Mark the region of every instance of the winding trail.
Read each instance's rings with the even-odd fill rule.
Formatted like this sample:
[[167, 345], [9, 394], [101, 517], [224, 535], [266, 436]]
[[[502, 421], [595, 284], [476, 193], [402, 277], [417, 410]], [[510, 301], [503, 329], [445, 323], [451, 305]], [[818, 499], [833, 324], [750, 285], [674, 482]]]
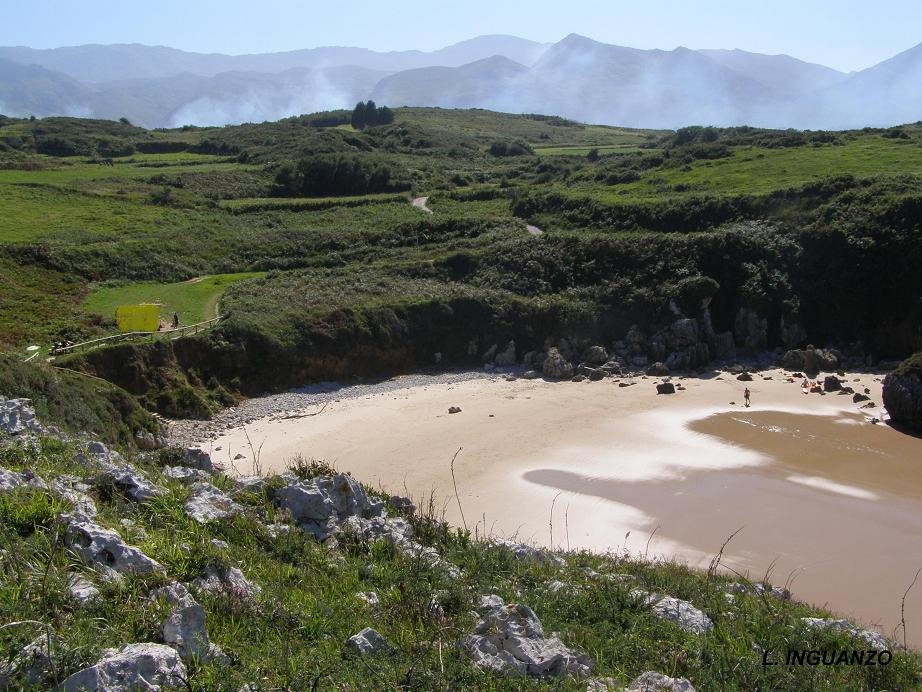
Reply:
[[432, 214], [433, 212], [427, 205], [429, 197], [427, 195], [422, 197], [417, 197], [412, 200], [412, 205], [428, 214]]

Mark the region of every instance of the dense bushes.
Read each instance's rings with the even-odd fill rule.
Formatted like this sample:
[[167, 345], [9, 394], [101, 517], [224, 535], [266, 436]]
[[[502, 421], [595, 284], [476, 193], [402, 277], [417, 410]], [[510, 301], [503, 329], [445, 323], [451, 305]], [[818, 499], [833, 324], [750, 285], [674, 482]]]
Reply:
[[534, 152], [530, 145], [521, 141], [508, 142], [500, 141], [495, 141], [490, 145], [489, 153], [495, 157], [506, 157], [532, 155]]
[[320, 196], [355, 195], [403, 190], [408, 189], [408, 185], [394, 179], [391, 165], [379, 159], [353, 155], [339, 154], [306, 157], [295, 163], [284, 164], [278, 171], [271, 191], [273, 196], [301, 197]]
[[75, 373], [50, 367], [42, 363], [22, 363], [13, 357], [0, 354], [0, 393], [11, 398], [23, 397], [31, 399], [41, 420], [52, 421], [72, 432], [90, 432], [107, 441], [128, 445], [132, 443], [134, 432], [141, 430], [155, 431], [159, 428], [156, 420], [145, 411], [131, 395], [116, 386]]

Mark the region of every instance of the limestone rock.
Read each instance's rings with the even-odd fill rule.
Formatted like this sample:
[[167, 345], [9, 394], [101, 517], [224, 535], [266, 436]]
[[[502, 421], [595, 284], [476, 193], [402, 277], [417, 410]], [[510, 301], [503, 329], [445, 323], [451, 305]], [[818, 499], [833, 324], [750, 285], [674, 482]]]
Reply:
[[872, 630], [867, 630], [858, 628], [846, 619], [826, 619], [809, 617], [805, 617], [800, 619], [809, 629], [818, 630], [832, 630], [846, 633], [853, 637], [861, 640], [875, 649], [879, 651], [892, 649], [892, 645], [884, 636], [877, 632]]
[[605, 364], [609, 360], [609, 355], [604, 347], [597, 345], [592, 345], [582, 354], [582, 360], [588, 364], [597, 366]]
[[552, 347], [548, 352], [543, 364], [543, 374], [548, 377], [555, 379], [568, 379], [573, 376], [573, 365], [563, 357], [558, 349]]
[[753, 381], [752, 375], [748, 372], [742, 372], [735, 378], [739, 381], [744, 381], [746, 382]]
[[657, 394], [675, 394], [676, 390], [675, 385], [671, 382], [664, 382], [656, 385]]
[[497, 353], [494, 359], [494, 363], [498, 366], [510, 366], [515, 365], [517, 361], [516, 350], [516, 346], [514, 341], [510, 340], [502, 352]]
[[566, 563], [561, 557], [547, 550], [522, 543], [518, 543], [504, 539], [491, 539], [493, 544], [510, 552], [517, 558], [526, 561], [542, 564], [550, 564], [556, 566], [564, 566]]
[[243, 508], [212, 484], [205, 482], [198, 482], [193, 485], [191, 494], [184, 506], [186, 514], [198, 522], [203, 524], [213, 521], [229, 518], [242, 512]]
[[38, 421], [30, 399], [23, 398], [11, 399], [0, 396], [0, 430], [12, 436], [16, 436], [26, 433], [32, 433], [39, 434], [47, 432], [46, 428]]
[[739, 582], [733, 582], [727, 587], [732, 593], [740, 594], [753, 593], [759, 595], [765, 594], [770, 596], [779, 600], [790, 600], [791, 594], [789, 590], [785, 588], [759, 582], [749, 585]]
[[522, 376], [523, 379], [530, 380], [537, 379], [541, 376], [537, 371], [533, 370], [527, 370]]
[[159, 563], [147, 556], [137, 548], [126, 544], [117, 532], [103, 527], [91, 521], [81, 520], [73, 520], [66, 524], [65, 539], [69, 548], [88, 564], [97, 564], [110, 568], [118, 573], [133, 573], [142, 574], [166, 571]]
[[261, 592], [261, 587], [247, 580], [239, 568], [233, 567], [222, 570], [212, 567], [207, 569], [205, 576], [193, 580], [193, 586], [207, 593], [226, 596], [233, 599], [244, 602], [254, 602]]
[[384, 502], [371, 500], [360, 484], [346, 474], [338, 474], [332, 477], [319, 476], [310, 480], [300, 480], [275, 491], [274, 500], [280, 507], [289, 511], [294, 522], [303, 529], [312, 533], [320, 540], [326, 540], [346, 518], [353, 516], [365, 518], [380, 516], [384, 513]]
[[389, 652], [392, 648], [380, 633], [370, 627], [366, 627], [358, 633], [354, 635], [347, 640], [347, 645], [357, 654], [361, 656], [380, 654]]
[[519, 604], [505, 604], [499, 596], [493, 595], [482, 598], [480, 610], [481, 618], [472, 634], [461, 640], [461, 646], [472, 658], [476, 665], [503, 674], [543, 677], [570, 675], [580, 677], [588, 674], [591, 669], [591, 662], [585, 654], [567, 648], [555, 633], [547, 637], [540, 621], [530, 607]]
[[713, 629], [713, 622], [701, 611], [689, 602], [675, 598], [647, 592], [641, 589], [635, 589], [630, 592], [633, 597], [652, 607], [652, 611], [657, 617], [675, 622], [684, 630], [698, 634], [703, 634], [709, 632]]
[[450, 414], [454, 414], [461, 413], [462, 411], [461, 407], [455, 406], [450, 406], [448, 410], [449, 415]]
[[380, 600], [378, 594], [372, 590], [368, 592], [359, 592], [357, 595], [358, 598], [370, 606], [376, 606], [380, 604]]
[[922, 431], [922, 358], [918, 354], [904, 363], [896, 370], [888, 374], [883, 381], [883, 405], [887, 410], [893, 422], [916, 431]]
[[207, 482], [212, 480], [212, 476], [207, 472], [194, 468], [183, 466], [169, 466], [164, 468], [162, 472], [164, 477], [170, 480], [176, 481], [184, 485], [190, 485], [197, 482]]
[[652, 671], [647, 671], [633, 680], [627, 688], [627, 692], [695, 692], [695, 689], [689, 680], [685, 678], [673, 678], [658, 672]]
[[45, 482], [31, 471], [27, 470], [21, 473], [8, 470], [0, 467], [0, 492], [9, 491], [19, 488], [26, 488], [47, 489]]
[[78, 574], [73, 574], [68, 578], [67, 587], [69, 596], [75, 601], [83, 605], [88, 605], [97, 600], [100, 594], [99, 589], [84, 577]]
[[106, 650], [96, 664], [72, 675], [64, 681], [60, 688], [62, 692], [104, 691], [109, 692], [135, 692], [139, 690], [155, 691], [165, 687], [182, 687], [188, 676], [186, 668], [175, 650], [166, 645], [151, 643], [138, 643], [125, 646], [118, 650], [112, 649]]
[[842, 389], [841, 381], [837, 377], [833, 375], [829, 375], [824, 378], [823, 387], [824, 391], [829, 392], [838, 391]]
[[408, 497], [393, 495], [388, 500], [387, 505], [396, 511], [409, 516], [413, 516], [416, 512], [417, 508], [414, 502]]
[[185, 450], [184, 455], [183, 464], [188, 467], [211, 473], [215, 470], [210, 454], [201, 449], [189, 447]]
[[51, 490], [60, 497], [71, 504], [70, 517], [93, 520], [97, 515], [98, 511], [95, 502], [89, 495], [90, 486], [77, 477], [70, 475], [61, 475], [51, 481]]
[[116, 453], [110, 452], [108, 456], [93, 454], [102, 468], [94, 480], [95, 485], [113, 485], [137, 502], [143, 502], [163, 493], [163, 489], [153, 484], [133, 466], [123, 461]]
[[761, 318], [755, 310], [741, 307], [735, 318], [734, 329], [735, 340], [748, 354], [753, 355], [765, 350], [767, 345], [767, 334], [768, 328], [767, 319]]
[[664, 377], [670, 374], [669, 368], [663, 362], [655, 362], [646, 369], [645, 374], [654, 377]]

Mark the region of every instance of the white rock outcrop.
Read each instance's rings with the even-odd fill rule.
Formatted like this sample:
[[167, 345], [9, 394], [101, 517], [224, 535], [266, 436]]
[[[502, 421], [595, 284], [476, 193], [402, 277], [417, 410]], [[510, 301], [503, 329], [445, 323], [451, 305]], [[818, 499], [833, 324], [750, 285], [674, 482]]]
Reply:
[[21, 435], [25, 433], [32, 433], [39, 434], [47, 432], [46, 428], [38, 421], [30, 399], [23, 398], [9, 399], [0, 395], [0, 431], [13, 436]]
[[166, 571], [159, 563], [147, 556], [137, 548], [126, 543], [116, 531], [105, 528], [91, 521], [83, 520], [72, 520], [66, 524], [65, 539], [69, 548], [88, 564], [104, 566], [119, 573], [133, 573], [142, 574]]
[[190, 485], [197, 482], [208, 482], [212, 480], [211, 474], [205, 471], [199, 469], [183, 466], [166, 466], [162, 472], [164, 477], [169, 480], [176, 481], [184, 485]]
[[862, 629], [845, 619], [803, 617], [802, 621], [809, 629], [818, 630], [832, 630], [846, 633], [853, 637], [862, 641], [879, 651], [892, 649], [893, 645], [881, 634], [873, 630]]
[[498, 595], [482, 596], [479, 612], [482, 616], [473, 633], [462, 640], [460, 645], [471, 657], [476, 665], [503, 674], [542, 677], [570, 675], [580, 677], [587, 675], [591, 669], [591, 662], [585, 654], [567, 648], [555, 633], [547, 637], [540, 621], [531, 608], [520, 604], [505, 604]]
[[652, 607], [652, 612], [659, 618], [672, 621], [679, 625], [683, 630], [699, 634], [704, 634], [713, 630], [713, 623], [710, 618], [688, 601], [648, 592], [641, 589], [634, 589], [629, 593], [635, 598]]
[[373, 655], [390, 652], [391, 647], [380, 633], [370, 627], [366, 627], [358, 633], [352, 636], [347, 640], [347, 644], [352, 651], [361, 656]]
[[187, 670], [175, 649], [165, 645], [152, 643], [139, 643], [126, 645], [120, 649], [107, 649], [96, 664], [75, 673], [65, 680], [59, 688], [61, 692], [117, 692], [158, 691], [163, 688], [182, 687], [188, 676]]
[[96, 601], [100, 595], [99, 589], [90, 581], [81, 575], [75, 573], [70, 575], [67, 582], [68, 595], [75, 601], [83, 605], [88, 605]]
[[20, 473], [0, 467], [0, 492], [9, 491], [19, 488], [28, 488], [47, 489], [47, 485], [42, 479], [32, 472], [28, 470]]
[[184, 506], [184, 510], [188, 516], [202, 524], [231, 517], [242, 512], [243, 508], [211, 483], [205, 482], [197, 482], [192, 485], [191, 493]]
[[490, 542], [512, 553], [516, 557], [521, 560], [539, 564], [547, 564], [560, 567], [566, 564], [564, 560], [559, 556], [547, 550], [526, 544], [520, 543], [505, 539], [498, 539], [494, 538]]
[[220, 570], [216, 568], [209, 568], [204, 576], [193, 580], [192, 585], [202, 591], [215, 595], [222, 595], [245, 602], [253, 602], [261, 592], [261, 587], [249, 581], [244, 575], [241, 570], [235, 567], [231, 567], [224, 570]]
[[338, 474], [332, 477], [321, 476], [308, 480], [299, 480], [274, 491], [274, 500], [280, 507], [289, 511], [293, 521], [303, 529], [312, 533], [321, 541], [326, 540], [344, 520], [350, 517], [368, 518], [382, 516], [384, 512], [384, 502], [371, 500], [360, 484], [346, 474]]
[[627, 688], [627, 692], [695, 692], [695, 689], [690, 681], [685, 678], [674, 678], [655, 671], [647, 671], [633, 680]]

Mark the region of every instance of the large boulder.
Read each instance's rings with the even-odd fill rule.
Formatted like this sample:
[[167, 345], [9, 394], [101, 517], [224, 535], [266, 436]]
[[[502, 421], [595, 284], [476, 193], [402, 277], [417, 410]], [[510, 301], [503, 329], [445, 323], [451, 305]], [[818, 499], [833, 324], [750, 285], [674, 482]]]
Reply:
[[591, 660], [584, 654], [566, 647], [555, 633], [547, 637], [540, 621], [530, 607], [519, 604], [505, 604], [499, 596], [491, 595], [482, 598], [479, 610], [481, 617], [473, 633], [462, 640], [460, 644], [478, 666], [504, 674], [538, 677], [565, 676], [583, 677], [591, 671]]
[[892, 421], [897, 424], [922, 433], [922, 353], [918, 353], [906, 360], [884, 378], [882, 394], [884, 406], [889, 414]]
[[321, 541], [327, 539], [343, 521], [350, 517], [370, 518], [384, 515], [384, 502], [370, 499], [360, 484], [346, 474], [338, 474], [334, 476], [319, 476], [310, 480], [299, 480], [275, 491], [274, 500], [280, 507], [289, 511], [293, 521], [303, 529], [312, 533]]
[[839, 365], [838, 355], [834, 351], [825, 349], [817, 349], [810, 345], [803, 349], [795, 349], [787, 351], [780, 359], [780, 364], [786, 369], [794, 371], [802, 370], [811, 376], [824, 371], [828, 372], [837, 370]]
[[671, 382], [664, 382], [656, 385], [657, 394], [675, 394], [676, 390], [674, 384]]
[[78, 519], [69, 521], [66, 526], [65, 537], [66, 544], [77, 555], [88, 564], [106, 567], [120, 573], [146, 574], [166, 571], [159, 563], [147, 556], [136, 547], [126, 544], [117, 532], [103, 527], [91, 521]]
[[183, 465], [192, 468], [210, 473], [214, 471], [214, 465], [209, 453], [199, 448], [190, 447], [186, 449], [183, 455]]
[[26, 433], [34, 433], [39, 434], [47, 432], [46, 428], [38, 421], [30, 399], [23, 398], [11, 399], [0, 396], [0, 431], [14, 436]]
[[842, 389], [842, 384], [840, 380], [834, 375], [829, 375], [824, 378], [823, 387], [824, 391], [829, 392], [838, 391]]
[[555, 379], [568, 379], [572, 377], [574, 371], [572, 363], [565, 359], [557, 348], [552, 347], [548, 351], [547, 355], [544, 361], [542, 369], [544, 376]]
[[599, 345], [593, 345], [584, 351], [582, 358], [583, 361], [591, 365], [603, 365], [608, 361], [609, 356], [605, 348]]
[[75, 673], [66, 679], [59, 688], [63, 692], [135, 692], [141, 690], [155, 691], [164, 688], [183, 687], [188, 677], [187, 670], [175, 649], [165, 645], [152, 643], [138, 643], [125, 646], [118, 650], [112, 649], [106, 650], [96, 664]]
[[645, 374], [649, 376], [658, 377], [664, 377], [670, 375], [670, 368], [662, 362], [655, 362], [646, 369]]

